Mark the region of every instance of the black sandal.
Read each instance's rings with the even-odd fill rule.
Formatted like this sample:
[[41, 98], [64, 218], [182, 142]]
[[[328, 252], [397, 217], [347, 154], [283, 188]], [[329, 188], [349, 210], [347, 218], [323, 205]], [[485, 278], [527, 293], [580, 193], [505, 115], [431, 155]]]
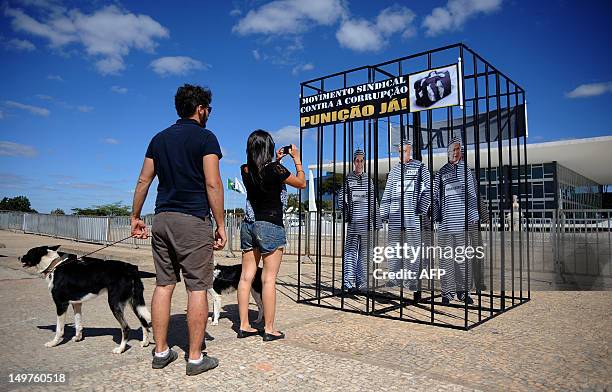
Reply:
[[251, 331], [246, 331], [239, 329], [237, 333], [237, 338], [242, 339], [242, 338], [246, 338], [252, 336], [258, 335], [260, 332], [259, 330]]
[[285, 338], [285, 334], [284, 333], [279, 331], [279, 335], [275, 335], [271, 334], [265, 332], [263, 337], [263, 341], [270, 341], [279, 340]]

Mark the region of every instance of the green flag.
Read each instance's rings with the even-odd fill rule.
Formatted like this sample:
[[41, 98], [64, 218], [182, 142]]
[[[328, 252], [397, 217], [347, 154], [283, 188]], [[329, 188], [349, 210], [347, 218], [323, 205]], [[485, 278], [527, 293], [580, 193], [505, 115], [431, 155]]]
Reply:
[[231, 190], [236, 191], [235, 184], [230, 178], [228, 178], [227, 183], [228, 190]]

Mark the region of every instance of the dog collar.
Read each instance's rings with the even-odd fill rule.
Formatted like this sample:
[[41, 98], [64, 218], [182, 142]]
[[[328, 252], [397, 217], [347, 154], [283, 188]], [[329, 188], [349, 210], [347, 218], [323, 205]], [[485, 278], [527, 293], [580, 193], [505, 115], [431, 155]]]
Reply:
[[41, 272], [45, 277], [49, 276], [53, 271], [71, 257], [69, 256], [71, 255], [65, 255], [57, 258], [52, 261], [46, 269]]

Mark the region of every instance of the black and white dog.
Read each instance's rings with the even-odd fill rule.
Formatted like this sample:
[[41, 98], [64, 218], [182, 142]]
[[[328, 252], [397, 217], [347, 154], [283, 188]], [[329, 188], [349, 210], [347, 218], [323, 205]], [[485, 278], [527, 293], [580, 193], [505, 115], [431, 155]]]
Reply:
[[151, 316], [146, 306], [143, 295], [144, 287], [138, 273], [138, 267], [131, 264], [115, 260], [109, 260], [105, 261], [92, 258], [85, 258], [80, 262], [75, 255], [57, 253], [59, 245], [50, 247], [43, 246], [30, 249], [20, 260], [24, 268], [34, 267], [44, 276], [56, 307], [57, 321], [55, 337], [44, 345], [48, 347], [56, 346], [62, 341], [66, 314], [70, 303], [74, 309], [76, 334], [72, 340], [80, 342], [83, 338], [83, 327], [81, 313], [82, 302], [92, 299], [104, 292], [108, 293], [108, 303], [113, 314], [119, 323], [122, 331], [122, 337], [120, 345], [113, 349], [113, 353], [122, 353], [126, 346], [129, 328], [124, 316], [125, 305], [129, 304], [141, 323], [143, 330], [142, 347], [148, 346], [149, 342]]
[[[238, 286], [242, 270], [242, 264], [228, 266], [220, 265], [215, 265], [213, 287], [209, 292], [213, 299], [213, 312], [212, 325], [218, 325], [219, 318], [222, 305], [222, 294], [228, 294], [237, 291]], [[258, 316], [255, 322], [258, 323], [262, 321], [263, 315], [263, 308], [261, 296], [262, 292], [262, 268], [258, 267], [254, 280], [251, 287], [251, 293], [258, 307]]]

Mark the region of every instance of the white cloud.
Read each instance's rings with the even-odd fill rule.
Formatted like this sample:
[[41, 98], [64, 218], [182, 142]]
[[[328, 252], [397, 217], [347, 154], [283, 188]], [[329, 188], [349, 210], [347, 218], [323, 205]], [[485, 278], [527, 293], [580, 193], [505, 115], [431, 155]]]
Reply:
[[49, 74], [46, 78], [50, 80], [63, 81], [63, 78], [61, 76], [57, 75]]
[[41, 94], [34, 95], [39, 99], [51, 102], [55, 105], [67, 110], [75, 110], [86, 113], [94, 110], [93, 106], [85, 105], [75, 105], [49, 95]]
[[108, 144], [115, 145], [120, 143], [119, 140], [112, 138], [105, 138], [104, 140], [103, 138], [103, 143]]
[[252, 10], [233, 27], [233, 31], [241, 35], [258, 34], [294, 34], [303, 32], [313, 25], [330, 25], [334, 23], [346, 13], [346, 9], [342, 0], [311, 0], [307, 1], [299, 0], [276, 0], [263, 5], [256, 10]]
[[37, 10], [46, 11], [56, 14], [62, 13], [66, 11], [66, 8], [62, 4], [62, 0], [18, 0], [17, 2], [24, 6], [31, 6], [36, 8]]
[[86, 54], [96, 59], [96, 67], [101, 74], [117, 74], [125, 68], [124, 57], [128, 55], [131, 50], [140, 50], [150, 52], [157, 46], [157, 39], [169, 37], [168, 30], [148, 15], [130, 13], [114, 5], [109, 5], [90, 14], [86, 14], [77, 9], [67, 10], [58, 9], [50, 14], [42, 21], [36, 20], [21, 9], [7, 7], [4, 14], [13, 19], [11, 23], [13, 30], [20, 32], [47, 39], [51, 47], [60, 49], [70, 44], [78, 44], [83, 46]]
[[185, 56], [176, 56], [172, 57], [162, 57], [152, 61], [150, 65], [153, 69], [153, 71], [162, 76], [175, 75], [182, 75], [194, 70], [207, 69], [209, 66], [195, 59]]
[[18, 175], [11, 173], [0, 173], [0, 188], [6, 188], [25, 189], [31, 183], [30, 179], [24, 176]]
[[5, 15], [12, 18], [11, 24], [14, 31], [24, 32], [32, 35], [48, 39], [52, 47], [60, 47], [76, 40], [74, 34], [74, 30], [67, 19], [61, 18], [55, 20], [51, 20], [47, 23], [42, 23], [28, 15], [23, 10], [7, 7], [5, 10]]
[[382, 35], [377, 29], [375, 25], [365, 20], [348, 20], [343, 23], [337, 32], [336, 37], [341, 46], [357, 51], [375, 51], [381, 49], [384, 43], [384, 39]]
[[110, 90], [113, 92], [120, 94], [125, 94], [129, 91], [128, 90], [127, 88], [114, 85], [115, 86], [112, 86]]
[[603, 82], [601, 83], [596, 83], [584, 84], [580, 85], [573, 90], [564, 95], [568, 98], [580, 98], [596, 96], [602, 95], [609, 92], [612, 92], [612, 82]]
[[27, 40], [17, 39], [18, 38], [14, 38], [9, 40], [4, 43], [4, 47], [10, 50], [23, 51], [32, 51], [36, 49], [36, 46], [31, 42]]
[[[281, 38], [282, 43], [275, 43], [274, 46], [267, 51], [257, 49], [258, 60], [262, 60], [267, 61], [275, 65], [286, 67], [290, 67], [298, 65], [301, 61], [297, 60], [297, 54], [303, 51], [304, 47], [302, 36], [297, 35], [293, 35], [289, 36], [285, 36]], [[271, 39], [268, 38], [268, 43], [271, 43]]]
[[295, 53], [303, 49], [301, 42], [301, 34], [313, 27], [321, 25], [328, 26], [341, 22], [335, 36], [341, 46], [357, 51], [376, 51], [386, 46], [393, 35], [398, 34], [405, 39], [409, 38], [415, 35], [416, 30], [414, 26], [415, 14], [407, 7], [396, 5], [383, 9], [374, 20], [369, 20], [357, 18], [349, 18], [348, 1], [340, 0], [274, 0], [250, 11], [233, 27], [233, 32], [242, 35], [260, 34], [267, 36], [265, 43], [269, 43], [272, 37], [279, 37], [285, 40], [295, 38], [296, 45], [277, 45], [278, 53], [262, 52], [259, 48], [252, 51], [255, 60], [268, 60], [277, 65], [290, 66], [293, 74], [300, 72], [303, 62], [294, 58]]
[[274, 132], [270, 132], [273, 138], [276, 146], [278, 148], [285, 145], [294, 144], [299, 147], [299, 137], [300, 133], [299, 127], [291, 125], [281, 128]]
[[221, 147], [221, 151], [223, 156], [223, 158], [221, 161], [222, 164], [226, 164], [233, 165], [241, 163], [240, 161], [232, 158], [229, 158], [234, 154], [231, 154], [226, 148], [222, 147]]
[[125, 68], [122, 58], [112, 57], [108, 57], [100, 60], [96, 61], [95, 65], [98, 71], [103, 75], [113, 74], [117, 74]]
[[412, 26], [408, 28], [402, 33], [402, 38], [404, 39], [408, 39], [413, 37], [416, 36], [417, 32], [417, 31], [416, 27]]
[[448, 0], [446, 6], [434, 8], [431, 13], [424, 18], [423, 25], [426, 29], [426, 35], [431, 36], [435, 36], [450, 31], [460, 30], [464, 25], [468, 19], [478, 14], [486, 14], [498, 11], [501, 7], [502, 0]]
[[5, 105], [9, 107], [15, 108], [28, 111], [32, 114], [45, 117], [49, 115], [51, 113], [48, 109], [40, 107], [25, 104], [13, 101], [5, 101]]
[[415, 31], [413, 24], [415, 17], [414, 12], [405, 7], [397, 6], [394, 6], [383, 9], [378, 15], [374, 23], [364, 19], [345, 19], [336, 33], [336, 37], [341, 46], [358, 52], [377, 51], [386, 46], [391, 36], [395, 34], [402, 33], [402, 38], [409, 38], [413, 36]]
[[233, 16], [234, 17], [242, 15], [242, 11], [239, 9], [232, 9], [230, 12], [230, 16]]
[[36, 156], [38, 152], [34, 147], [30, 146], [7, 141], [0, 141], [0, 156], [11, 156], [32, 157]]
[[403, 32], [410, 29], [415, 17], [414, 12], [407, 8], [398, 6], [392, 6], [381, 11], [376, 19], [376, 26], [383, 35], [391, 35], [396, 33]]
[[93, 107], [85, 105], [80, 105], [75, 108], [80, 112], [87, 113], [93, 111], [94, 109]]
[[57, 185], [59, 185], [63, 188], [67, 188], [83, 190], [94, 190], [98, 191], [103, 190], [111, 190], [116, 189], [110, 185], [97, 183], [92, 183], [76, 182], [72, 183], [58, 182]]
[[314, 69], [314, 65], [311, 63], [306, 63], [304, 64], [299, 64], [294, 67], [293, 66], [292, 73], [294, 75], [296, 75], [300, 73], [300, 72], [309, 71]]

